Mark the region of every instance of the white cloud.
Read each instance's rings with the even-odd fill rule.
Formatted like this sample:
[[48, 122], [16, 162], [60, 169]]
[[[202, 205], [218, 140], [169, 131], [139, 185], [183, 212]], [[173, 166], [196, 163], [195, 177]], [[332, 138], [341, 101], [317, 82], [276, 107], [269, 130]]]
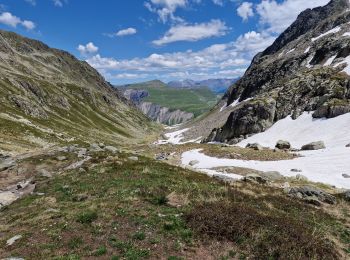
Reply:
[[253, 3], [245, 2], [244, 2], [238, 7], [237, 11], [238, 15], [245, 21], [250, 17], [254, 16], [253, 5]]
[[228, 29], [224, 22], [217, 20], [211, 20], [210, 22], [190, 25], [186, 24], [181, 24], [172, 26], [165, 35], [161, 38], [152, 42], [156, 45], [163, 45], [174, 42], [183, 41], [188, 41], [192, 42], [200, 40], [207, 38], [216, 37], [225, 35]]
[[55, 6], [59, 7], [63, 7], [64, 4], [68, 3], [68, 0], [52, 0]]
[[223, 6], [224, 2], [223, 4], [223, 0], [212, 0], [214, 4], [221, 6]]
[[308, 8], [314, 8], [314, 7], [326, 5], [331, 0], [284, 0], [283, 2], [279, 3], [274, 0], [264, 0], [259, 4], [257, 5], [256, 10], [260, 17], [260, 23], [266, 26], [268, 31], [272, 33], [279, 33], [286, 29], [297, 17], [302, 11]]
[[80, 53], [81, 55], [85, 55], [92, 54], [98, 52], [99, 48], [98, 47], [93, 44], [95, 43], [89, 42], [88, 44], [84, 45], [79, 45], [77, 49]]
[[31, 30], [35, 28], [35, 26], [34, 22], [26, 20], [23, 21], [18, 17], [14, 15], [9, 12], [4, 12], [0, 14], [0, 23], [13, 27], [17, 27], [17, 25], [21, 25], [26, 28], [26, 29]]
[[179, 22], [184, 22], [183, 18], [178, 17], [174, 14], [178, 8], [184, 8], [188, 6], [191, 2], [195, 3], [199, 3], [202, 1], [200, 0], [150, 0], [147, 2], [145, 2], [145, 7], [150, 11], [157, 14], [159, 18], [160, 21], [164, 23], [170, 20], [170, 21]]
[[31, 21], [25, 20], [22, 22], [22, 24], [26, 29], [31, 30], [35, 28], [35, 24]]
[[126, 28], [128, 29], [124, 29], [119, 31], [114, 35], [122, 37], [123, 36], [132, 35], [137, 33], [137, 30], [134, 28]]
[[[238, 37], [237, 40], [226, 44], [215, 44], [199, 51], [194, 51], [190, 50], [182, 52], [164, 53], [155, 53], [143, 58], [137, 58], [126, 60], [118, 60], [114, 58], [103, 57], [97, 54], [87, 59], [87, 62], [94, 67], [111, 80], [116, 79], [138, 79], [137, 75], [143, 75], [143, 78], [160, 78], [166, 80], [191, 78], [196, 79], [205, 79], [215, 77], [236, 77], [242, 75], [255, 54], [263, 50], [273, 42], [275, 38], [268, 34], [258, 33], [253, 31]], [[125, 77], [121, 76], [117, 77], [114, 75], [124, 75]]]

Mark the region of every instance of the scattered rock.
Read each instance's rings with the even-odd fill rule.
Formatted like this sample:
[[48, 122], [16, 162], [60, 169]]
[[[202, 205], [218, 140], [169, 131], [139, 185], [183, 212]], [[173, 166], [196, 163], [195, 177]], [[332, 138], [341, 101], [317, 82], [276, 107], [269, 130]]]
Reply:
[[250, 144], [247, 144], [246, 148], [248, 148], [260, 151], [263, 150], [263, 147], [257, 143], [252, 143], [254, 144], [248, 143]]
[[8, 245], [6, 246], [11, 246], [12, 245], [18, 240], [22, 238], [22, 235], [17, 235], [7, 240], [6, 244]]
[[80, 173], [86, 173], [86, 170], [83, 168], [79, 168], [78, 171]]
[[308, 178], [306, 176], [299, 174], [297, 174], [295, 178], [297, 179], [295, 180], [306, 182], [308, 181]]
[[311, 197], [307, 197], [302, 200], [306, 202], [306, 203], [314, 205], [319, 207], [323, 204], [318, 200], [318, 198], [314, 196], [309, 196]]
[[197, 160], [193, 160], [188, 163], [190, 164], [188, 165], [193, 166], [199, 163], [199, 161]]
[[343, 178], [349, 179], [350, 177], [350, 175], [348, 174], [342, 174]]
[[[301, 198], [299, 199], [307, 200], [308, 202], [316, 200], [329, 204], [336, 204], [336, 198], [332, 195], [320, 189], [310, 186], [304, 186], [300, 187], [295, 187], [290, 189], [288, 195], [292, 197]], [[312, 204], [316, 204], [316, 201], [315, 203]]]
[[258, 174], [250, 174], [246, 175], [243, 179], [243, 181], [247, 182], [251, 182], [260, 184], [264, 184], [268, 183], [268, 179]]
[[316, 150], [325, 149], [326, 147], [323, 141], [317, 141], [319, 142], [314, 142], [307, 144], [303, 146], [302, 146], [301, 150]]
[[118, 153], [119, 151], [119, 149], [113, 146], [105, 146], [104, 149], [109, 152], [114, 153]]
[[90, 144], [90, 146], [89, 151], [93, 152], [97, 152], [102, 151], [102, 150], [98, 144], [94, 143]]
[[298, 169], [291, 169], [291, 172], [302, 172], [302, 170]]
[[78, 154], [78, 158], [82, 158], [82, 157], [86, 156], [87, 150], [86, 148], [81, 148], [78, 152], [77, 156]]
[[88, 199], [88, 195], [84, 194], [79, 194], [77, 195], [76, 195], [73, 197], [73, 201], [76, 202], [80, 202], [84, 201]]
[[232, 183], [237, 181], [237, 178], [233, 178], [229, 176], [217, 174], [213, 175], [212, 177], [215, 179], [219, 181], [221, 181], [227, 183]]
[[135, 156], [130, 156], [132, 157], [128, 157], [128, 159], [134, 161], [138, 161], [139, 159], [139, 158]]
[[287, 150], [291, 148], [291, 144], [287, 141], [281, 140], [279, 140], [276, 145], [275, 147], [278, 149], [285, 150]]
[[269, 171], [271, 172], [266, 172], [260, 173], [261, 176], [271, 181], [280, 181], [285, 179], [285, 177], [278, 172], [276, 171]]
[[168, 156], [171, 154], [168, 153], [161, 153], [155, 156], [156, 161], [157, 160], [168, 160]]
[[63, 161], [67, 160], [67, 157], [63, 156], [58, 156], [56, 159], [59, 161]]
[[350, 190], [347, 190], [343, 195], [345, 200], [350, 202]]

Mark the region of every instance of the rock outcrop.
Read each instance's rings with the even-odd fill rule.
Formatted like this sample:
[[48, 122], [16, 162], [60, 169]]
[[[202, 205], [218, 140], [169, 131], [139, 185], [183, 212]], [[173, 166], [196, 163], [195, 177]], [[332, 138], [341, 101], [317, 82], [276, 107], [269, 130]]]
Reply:
[[295, 22], [268, 48], [264, 52], [257, 54], [243, 77], [228, 90], [223, 99], [229, 107], [234, 107], [224, 124], [218, 129], [214, 129], [211, 135], [205, 141], [212, 141], [229, 142], [242, 136], [258, 133], [266, 130], [276, 122], [290, 115], [294, 120], [305, 111], [313, 112], [313, 118], [331, 118], [350, 112], [350, 59], [350, 2], [346, 0], [333, 0], [326, 6], [307, 10], [300, 14]]
[[194, 114], [176, 109], [176, 110], [171, 109], [166, 107], [163, 107], [157, 104], [154, 104], [150, 102], [144, 102], [143, 99], [149, 96], [148, 90], [136, 89], [125, 89], [123, 92], [124, 96], [133, 103], [136, 107], [140, 109], [143, 114], [144, 114], [152, 120], [162, 124], [173, 125], [183, 123], [188, 121], [194, 118]]

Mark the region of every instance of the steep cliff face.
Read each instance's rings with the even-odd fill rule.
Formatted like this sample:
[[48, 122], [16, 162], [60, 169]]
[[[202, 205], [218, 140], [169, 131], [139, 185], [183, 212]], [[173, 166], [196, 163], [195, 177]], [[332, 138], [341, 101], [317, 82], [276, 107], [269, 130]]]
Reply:
[[292, 25], [268, 48], [254, 58], [251, 65], [242, 78], [228, 90], [221, 102], [231, 109], [229, 116], [223, 126], [213, 130], [206, 141], [216, 141], [236, 143], [248, 135], [264, 131], [280, 120], [291, 114], [296, 119], [303, 111], [312, 111], [315, 118], [325, 117], [329, 118], [350, 112], [350, 23], [350, 2], [346, 0], [333, 0], [326, 6], [304, 11]]
[[56, 143], [81, 140], [92, 141], [97, 139], [120, 143], [127, 141], [137, 141], [139, 137], [147, 135], [152, 131], [150, 121], [134, 107], [130, 106], [128, 102], [121, 93], [114, 88], [94, 69], [85, 62], [80, 61], [70, 54], [61, 50], [53, 49], [38, 41], [22, 37], [12, 32], [0, 31], [0, 149], [16, 149], [20, 150], [51, 145]]
[[172, 110], [166, 107], [162, 107], [159, 105], [154, 104], [149, 102], [141, 102], [138, 106], [139, 109], [146, 115], [154, 121], [164, 124], [171, 125], [180, 124], [188, 121], [194, 118], [194, 114], [192, 113], [185, 112], [180, 110]]
[[144, 102], [143, 99], [149, 96], [148, 90], [136, 89], [125, 89], [123, 92], [124, 96], [129, 100], [144, 114], [152, 120], [159, 123], [170, 125], [180, 124], [188, 121], [194, 118], [194, 114], [176, 109], [172, 109], [148, 102]]

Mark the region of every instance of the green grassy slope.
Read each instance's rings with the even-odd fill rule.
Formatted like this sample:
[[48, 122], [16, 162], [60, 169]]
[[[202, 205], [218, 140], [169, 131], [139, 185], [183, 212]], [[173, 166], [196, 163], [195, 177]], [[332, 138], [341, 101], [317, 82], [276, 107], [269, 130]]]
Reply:
[[[37, 185], [36, 192], [0, 210], [0, 256], [5, 257], [22, 257], [26, 259], [182, 259], [345, 259], [349, 248], [350, 236], [346, 211], [340, 209], [348, 207], [344, 200], [339, 203], [339, 214], [330, 215], [319, 209], [287, 197], [279, 190], [263, 186], [238, 183], [234, 186], [225, 185], [204, 175], [142, 157], [137, 161], [128, 160], [128, 154], [121, 153], [117, 156], [102, 152], [93, 154], [91, 160], [84, 165], [84, 173], [78, 170], [65, 171], [51, 179], [37, 175], [35, 181]], [[57, 155], [63, 155], [70, 159], [64, 164], [68, 165], [77, 160], [76, 155], [63, 153], [51, 156], [45, 155], [27, 159], [22, 163], [42, 167], [58, 167]], [[11, 246], [6, 246], [6, 241], [17, 235], [23, 236]]]
[[149, 96], [143, 100], [149, 102], [173, 109], [178, 109], [184, 111], [193, 113], [196, 117], [210, 110], [217, 102], [218, 98], [215, 94], [211, 92], [209, 88], [189, 89], [184, 89], [170, 88], [165, 84], [159, 81], [152, 81], [144, 83], [128, 85], [127, 84], [127, 88], [136, 89], [141, 89], [149, 91]]

